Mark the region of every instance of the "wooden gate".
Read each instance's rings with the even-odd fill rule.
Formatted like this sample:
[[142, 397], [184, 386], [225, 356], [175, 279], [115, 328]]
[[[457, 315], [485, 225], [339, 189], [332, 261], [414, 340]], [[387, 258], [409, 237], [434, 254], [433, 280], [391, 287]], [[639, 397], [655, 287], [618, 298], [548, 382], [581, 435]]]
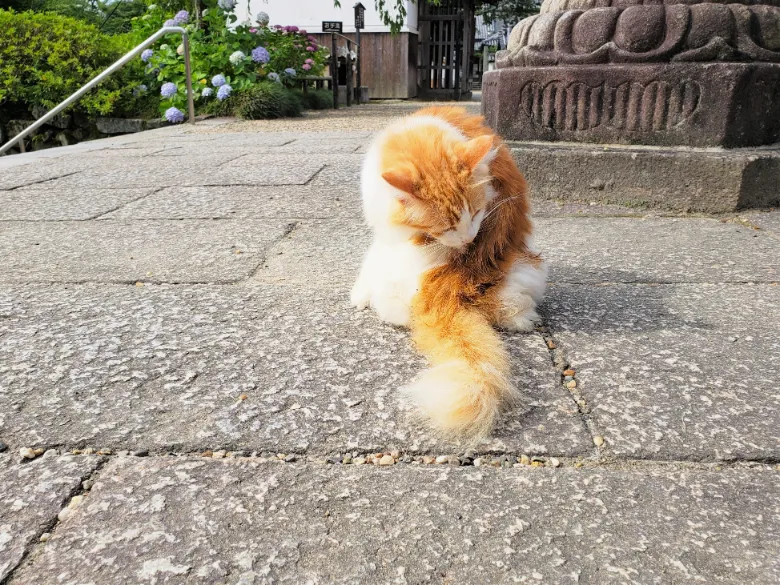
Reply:
[[418, 19], [420, 63], [418, 67], [418, 97], [426, 99], [459, 100], [467, 100], [472, 97], [468, 81], [474, 42], [474, 7], [473, 0], [442, 0], [439, 6], [430, 4], [422, 0], [418, 0]]

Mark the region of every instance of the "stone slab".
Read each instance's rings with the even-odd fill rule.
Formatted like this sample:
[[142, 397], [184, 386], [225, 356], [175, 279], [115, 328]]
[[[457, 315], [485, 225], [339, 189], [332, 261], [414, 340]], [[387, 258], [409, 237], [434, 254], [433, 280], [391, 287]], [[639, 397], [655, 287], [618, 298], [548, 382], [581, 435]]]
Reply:
[[128, 204], [102, 217], [101, 219], [175, 219], [314, 218], [341, 216], [360, 217], [359, 196], [347, 189], [314, 187], [310, 186], [278, 187], [256, 187], [234, 186], [230, 187], [171, 187], [163, 189], [150, 196]]
[[550, 264], [550, 278], [552, 282], [585, 283], [762, 282], [777, 282], [780, 278], [780, 241], [741, 223], [722, 223], [716, 219], [688, 218], [583, 218], [541, 218], [535, 222], [538, 242]]
[[41, 184], [41, 188], [54, 189], [78, 189], [90, 187], [113, 188], [156, 188], [176, 186], [281, 185], [302, 185], [307, 183], [324, 167], [322, 163], [308, 162], [296, 165], [279, 164], [274, 166], [264, 165], [257, 167], [235, 167], [219, 166], [224, 162], [208, 164], [177, 164], [174, 159], [167, 159], [175, 161], [158, 160], [153, 164], [146, 164], [109, 168], [105, 170], [89, 170]]
[[[348, 288], [340, 291], [278, 286], [110, 286], [102, 285], [42, 286], [0, 286], [0, 434], [8, 443], [34, 445], [90, 445], [96, 448], [194, 451], [227, 448], [322, 454], [358, 450], [363, 452], [397, 448], [410, 452], [467, 448], [438, 440], [414, 416], [414, 408], [396, 392], [423, 368], [423, 360], [413, 351], [406, 332], [379, 322], [373, 314], [348, 307]], [[567, 391], [563, 389], [540, 335], [506, 335], [514, 366], [513, 382], [522, 394], [521, 405], [511, 411], [493, 437], [479, 445], [482, 450], [577, 455], [591, 452], [592, 442]]]
[[75, 172], [75, 170], [53, 165], [47, 162], [45, 163], [39, 163], [19, 165], [0, 169], [0, 190], [8, 190], [39, 183], [60, 177], [64, 177]]
[[688, 212], [724, 213], [746, 208], [768, 207], [780, 203], [780, 148], [730, 150], [650, 148], [542, 143], [511, 143], [511, 148], [520, 168], [527, 177], [533, 197], [568, 202], [597, 202]]
[[16, 464], [11, 454], [0, 454], [0, 582], [4, 582], [19, 564], [25, 555], [38, 541], [40, 535], [55, 524], [58, 514], [72, 495], [80, 489], [82, 481], [94, 471], [100, 461], [100, 457], [74, 456], [45, 456], [24, 464]]
[[152, 188], [140, 189], [88, 189], [64, 192], [41, 189], [31, 189], [21, 188], [11, 191], [0, 191], [0, 221], [26, 221], [83, 220], [95, 218], [131, 202], [136, 201], [154, 192]]
[[4, 259], [4, 269], [0, 275], [0, 282], [58, 282], [62, 283], [85, 282], [179, 282], [200, 283], [233, 282], [246, 279], [260, 264], [269, 246], [289, 229], [291, 224], [283, 220], [201, 221], [152, 221], [57, 222], [53, 223], [27, 222], [5, 222], [0, 233], [0, 254]]
[[14, 576], [9, 585], [149, 584], [276, 583], [282, 584], [463, 583], [478, 585], [513, 583], [598, 583], [602, 585], [633, 583], [705, 583], [725, 585], [769, 585], [780, 580], [780, 474], [767, 467], [713, 471], [635, 472], [602, 470], [542, 469], [479, 470], [474, 468], [334, 466], [170, 458], [119, 460], [106, 469], [77, 513], [63, 523], [41, 553]]
[[780, 140], [780, 102], [777, 89], [780, 85], [780, 65], [772, 63], [644, 63], [597, 65], [571, 64], [546, 67], [512, 67], [487, 72], [483, 77], [483, 112], [489, 124], [507, 139], [656, 145], [660, 146], [741, 147], [772, 144]]
[[270, 251], [263, 265], [253, 276], [253, 281], [278, 284], [320, 288], [334, 288], [341, 291], [349, 291], [357, 277], [360, 266], [371, 241], [370, 229], [362, 222], [362, 210], [356, 202], [353, 207], [353, 213], [342, 218], [323, 220], [300, 221], [293, 230]]
[[622, 457], [707, 460], [739, 459], [780, 460], [780, 396], [774, 364], [780, 363], [780, 287], [773, 285], [722, 285], [692, 284], [663, 286], [553, 286], [543, 308], [556, 341], [575, 370], [579, 388], [591, 410], [591, 417], [611, 452]]

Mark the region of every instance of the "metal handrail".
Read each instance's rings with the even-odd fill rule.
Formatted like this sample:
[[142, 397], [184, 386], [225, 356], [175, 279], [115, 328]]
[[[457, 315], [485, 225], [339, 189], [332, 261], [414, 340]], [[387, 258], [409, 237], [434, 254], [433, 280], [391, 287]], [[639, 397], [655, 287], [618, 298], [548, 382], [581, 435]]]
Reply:
[[103, 81], [114, 72], [122, 67], [165, 34], [173, 33], [182, 35], [183, 43], [187, 92], [188, 104], [189, 122], [194, 124], [195, 120], [188, 33], [183, 27], [164, 27], [145, 40], [69, 97], [3, 145], [0, 148], [0, 154], [11, 148], [16, 143], [22, 140], [31, 133], [79, 99], [91, 89]]

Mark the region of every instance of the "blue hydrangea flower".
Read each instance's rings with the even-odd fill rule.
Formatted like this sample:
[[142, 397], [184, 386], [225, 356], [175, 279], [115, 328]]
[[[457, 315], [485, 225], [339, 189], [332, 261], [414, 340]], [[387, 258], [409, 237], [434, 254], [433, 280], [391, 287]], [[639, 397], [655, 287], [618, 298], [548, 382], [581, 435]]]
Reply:
[[211, 81], [213, 86], [215, 87], [219, 87], [227, 83], [225, 76], [221, 74], [218, 74], [213, 77]]
[[166, 98], [171, 98], [176, 94], [178, 89], [176, 84], [171, 82], [166, 82], [168, 83], [163, 84], [161, 88], [161, 95]]
[[229, 97], [232, 91], [232, 86], [225, 84], [220, 86], [217, 93], [217, 97], [220, 101], [224, 100]]
[[190, 16], [187, 10], [179, 10], [172, 20], [177, 25], [181, 25], [186, 24], [189, 20]]
[[177, 26], [177, 24], [173, 19], [169, 19], [164, 22], [164, 27], [173, 27]]
[[268, 79], [273, 82], [279, 82], [280, 80], [280, 78], [278, 74], [274, 72], [272, 72], [267, 75]]
[[270, 55], [268, 51], [262, 46], [257, 46], [251, 53], [252, 61], [265, 64], [270, 60]]
[[180, 123], [184, 121], [185, 117], [182, 111], [175, 107], [172, 107], [166, 110], [165, 115], [166, 120], [171, 123]]
[[284, 73], [288, 75], [288, 76], [295, 77], [297, 74], [295, 69], [291, 68], [286, 68], [284, 71]]
[[246, 57], [246, 55], [241, 51], [236, 51], [230, 55], [229, 60], [234, 66], [235, 66], [241, 63]]
[[141, 53], [141, 57], [142, 61], [147, 62], [152, 58], [153, 54], [153, 50], [151, 49], [146, 49]]
[[227, 11], [232, 11], [236, 4], [236, 0], [218, 0], [218, 6], [224, 10]]
[[207, 87], [202, 90], [201, 95], [204, 98], [210, 97], [213, 93], [213, 89], [208, 87]]

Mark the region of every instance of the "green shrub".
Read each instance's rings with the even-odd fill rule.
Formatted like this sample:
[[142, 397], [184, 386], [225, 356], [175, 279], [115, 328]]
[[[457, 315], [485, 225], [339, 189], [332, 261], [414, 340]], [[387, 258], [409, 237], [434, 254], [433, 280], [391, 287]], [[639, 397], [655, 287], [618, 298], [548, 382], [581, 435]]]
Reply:
[[262, 82], [243, 92], [236, 97], [235, 114], [244, 119], [254, 120], [261, 119], [268, 119], [301, 116], [304, 105], [300, 97], [280, 84], [272, 82]]
[[[126, 37], [102, 35], [96, 27], [75, 19], [54, 14], [0, 10], [0, 106], [7, 111], [32, 110], [33, 106], [53, 107], [78, 89], [118, 59], [128, 49]], [[114, 75], [80, 100], [76, 108], [91, 114], [108, 114], [118, 106], [125, 95], [132, 100], [131, 91], [123, 92], [124, 79], [133, 72], [125, 71], [124, 76]]]
[[299, 92], [298, 94], [302, 100], [306, 109], [319, 110], [329, 109], [333, 107], [333, 95], [331, 91], [323, 89], [317, 90], [310, 90], [306, 93]]

